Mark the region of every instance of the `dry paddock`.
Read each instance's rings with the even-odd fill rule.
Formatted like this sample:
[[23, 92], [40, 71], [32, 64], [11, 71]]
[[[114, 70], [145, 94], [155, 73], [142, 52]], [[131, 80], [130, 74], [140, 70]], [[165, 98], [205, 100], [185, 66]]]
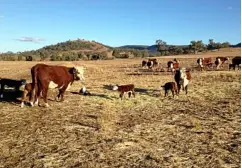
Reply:
[[[53, 101], [54, 97], [57, 93], [54, 89], [48, 93], [50, 108], [40, 107], [32, 108], [28, 106], [21, 108], [18, 101], [0, 101], [0, 167], [39, 167], [102, 167], [147, 167], [151, 168], [166, 167], [197, 167], [201, 168], [222, 167], [240, 167], [241, 145], [241, 133], [240, 129], [241, 115], [241, 71], [228, 71], [226, 65], [221, 71], [192, 71], [192, 77], [187, 97], [182, 90], [178, 99], [173, 99], [170, 93], [168, 98], [163, 97], [164, 93], [161, 89], [162, 96], [160, 96], [160, 86], [166, 82], [174, 80], [172, 73], [153, 73], [142, 75], [140, 67], [142, 59], [126, 60], [93, 61], [79, 62], [44, 62], [48, 64], [54, 64], [70, 66], [77, 65], [82, 65], [86, 67], [85, 76], [86, 80], [82, 82], [75, 82], [70, 90], [65, 95], [65, 101], [61, 103]], [[13, 79], [20, 79], [25, 78], [30, 82], [30, 68], [38, 62], [0, 62], [0, 77], [5, 77]], [[110, 85], [117, 84], [128, 84], [133, 82], [136, 87], [136, 98], [128, 99], [127, 94], [123, 102], [118, 97], [118, 93], [110, 90]], [[187, 67], [193, 67], [196, 63], [196, 57], [180, 57], [181, 65]], [[91, 92], [92, 96], [83, 96], [76, 94], [84, 86]], [[157, 58], [164, 67], [167, 61], [175, 57]]]

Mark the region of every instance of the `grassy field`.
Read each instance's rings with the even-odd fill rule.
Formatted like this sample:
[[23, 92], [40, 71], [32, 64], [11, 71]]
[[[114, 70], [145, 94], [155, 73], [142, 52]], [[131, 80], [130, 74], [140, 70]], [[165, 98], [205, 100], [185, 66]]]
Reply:
[[[55, 64], [68, 66], [81, 65], [86, 67], [85, 76], [86, 80], [82, 82], [74, 82], [70, 90], [65, 93], [65, 101], [61, 103], [53, 100], [58, 91], [52, 90], [48, 93], [50, 107], [28, 107], [20, 108], [20, 103], [15, 101], [0, 101], [0, 167], [59, 167], [112, 167], [147, 167], [151, 168], [166, 167], [197, 167], [201, 168], [222, 167], [240, 167], [241, 147], [241, 71], [228, 71], [227, 63], [220, 71], [213, 70], [200, 72], [196, 70], [196, 58], [210, 56], [215, 57], [219, 55], [232, 57], [240, 55], [240, 49], [232, 51], [216, 52], [207, 55], [185, 56], [175, 56], [181, 60], [181, 66], [192, 68], [192, 79], [189, 85], [187, 97], [182, 90], [178, 99], [173, 99], [170, 92], [168, 97], [164, 98], [164, 91], [159, 87], [169, 81], [174, 81], [173, 75], [169, 72], [151, 72], [143, 73], [141, 66], [142, 59], [133, 59], [98, 61], [62, 62], [44, 62], [48, 64]], [[30, 68], [38, 62], [0, 62], [0, 77], [15, 79], [20, 79], [24, 78], [31, 82]], [[110, 89], [110, 85], [119, 84], [129, 84], [134, 83], [136, 87], [136, 97], [129, 99], [127, 94], [122, 102], [119, 98], [119, 93]], [[76, 94], [84, 86], [91, 92], [92, 96], [84, 96]], [[168, 60], [173, 60], [173, 56], [157, 58], [164, 68]]]

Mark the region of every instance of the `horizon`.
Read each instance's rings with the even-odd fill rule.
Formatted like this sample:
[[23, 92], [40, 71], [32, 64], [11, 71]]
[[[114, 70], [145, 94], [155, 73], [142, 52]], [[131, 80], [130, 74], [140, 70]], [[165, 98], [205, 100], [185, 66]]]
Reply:
[[0, 8], [0, 30], [3, 34], [1, 39], [0, 52], [20, 52], [34, 50], [47, 46], [70, 40], [83, 39], [91, 41], [95, 41], [113, 47], [117, 47], [129, 45], [155, 45], [155, 41], [159, 39], [166, 41], [168, 45], [189, 45], [191, 40], [202, 40], [206, 45], [209, 39], [214, 39], [215, 42], [230, 42], [230, 44], [235, 45], [241, 42], [241, 4], [240, 0], [228, 1], [220, 1], [216, 0], [212, 1], [198, 1], [186, 0], [174, 3], [168, 0], [161, 1], [155, 0], [151, 2], [143, 0], [124, 1], [106, 0], [101, 2], [97, 0], [88, 1], [88, 2], [81, 0], [77, 2], [59, 1], [54, 0], [50, 2], [45, 0], [41, 1], [24, 0], [20, 2], [16, 0], [2, 0]]

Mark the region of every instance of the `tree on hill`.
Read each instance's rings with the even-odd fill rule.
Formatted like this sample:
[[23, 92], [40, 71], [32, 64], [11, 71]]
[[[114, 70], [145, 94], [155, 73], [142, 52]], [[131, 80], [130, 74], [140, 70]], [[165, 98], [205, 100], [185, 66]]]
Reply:
[[166, 54], [167, 50], [167, 43], [165, 41], [158, 39], [160, 40], [156, 40], [157, 50], [157, 51], [161, 53], [161, 55], [166, 55], [167, 53]]
[[197, 54], [198, 51], [203, 51], [204, 49], [204, 45], [202, 41], [203, 40], [194, 41], [194, 40], [190, 42], [191, 44], [189, 46], [190, 49], [194, 51], [194, 54]]
[[230, 45], [230, 43], [228, 42], [224, 42], [221, 44], [222, 48], [228, 48]]
[[210, 50], [212, 50], [216, 48], [216, 44], [213, 39], [209, 39], [209, 44], [207, 45], [207, 49]]
[[221, 43], [220, 42], [216, 42], [218, 43], [215, 43], [215, 48], [219, 50], [221, 50], [219, 49], [223, 47]]

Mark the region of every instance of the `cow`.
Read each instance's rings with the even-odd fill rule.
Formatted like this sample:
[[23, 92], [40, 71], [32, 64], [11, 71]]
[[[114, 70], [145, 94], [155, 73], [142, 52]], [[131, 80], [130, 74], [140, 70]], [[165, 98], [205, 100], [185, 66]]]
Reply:
[[174, 98], [176, 92], [176, 95], [178, 95], [178, 91], [177, 84], [174, 82], [169, 82], [165, 83], [166, 84], [162, 86], [160, 86], [164, 88], [165, 92], [165, 98], [168, 94], [168, 91], [171, 90], [173, 97]]
[[241, 57], [239, 56], [237, 56], [232, 59], [232, 64], [229, 64], [229, 71], [232, 67], [235, 71], [236, 66], [238, 66], [238, 71], [241, 67]]
[[179, 93], [181, 88], [181, 86], [187, 95], [188, 92], [188, 85], [191, 79], [191, 75], [189, 70], [186, 70], [186, 68], [179, 68], [178, 71], [177, 69], [174, 77], [175, 81], [177, 83], [178, 91], [178, 95]]
[[142, 63], [142, 67], [146, 67], [147, 65], [147, 61], [143, 60]]
[[[29, 101], [30, 101], [32, 96], [31, 95], [33, 88], [33, 84], [31, 83], [27, 83], [24, 87], [23, 93], [22, 94], [21, 103], [21, 107], [24, 107], [24, 103], [25, 103], [27, 97], [29, 97]], [[34, 101], [37, 105], [38, 103], [37, 93], [34, 98]], [[38, 88], [39, 87], [35, 88], [38, 89]], [[38, 92], [37, 89], [36, 92]]]
[[27, 56], [25, 57], [26, 61], [33, 61], [33, 57], [31, 56]]
[[217, 69], [219, 69], [220, 66], [224, 64], [224, 63], [229, 61], [229, 58], [227, 57], [216, 57], [215, 64]]
[[1, 78], [0, 81], [1, 88], [0, 91], [0, 97], [1, 99], [4, 98], [4, 89], [6, 84], [8, 87], [12, 87], [15, 89], [15, 93], [16, 92], [20, 91], [21, 88], [19, 88], [26, 84], [26, 80], [25, 79], [17, 80], [9, 79], [5, 78]]
[[167, 62], [168, 70], [170, 70], [172, 71], [173, 74], [178, 67], [179, 69], [179, 62], [175, 61], [176, 62], [170, 61]]
[[121, 86], [117, 85], [113, 86], [113, 89], [111, 90], [117, 90], [121, 93], [120, 94], [121, 101], [125, 92], [129, 92], [128, 93], [130, 99], [132, 93], [133, 97], [135, 97], [135, 93], [134, 88], [135, 88], [134, 84], [129, 84], [127, 85], [119, 85]]
[[158, 62], [157, 59], [148, 59], [147, 65], [149, 69], [152, 69], [152, 67], [158, 66]]
[[64, 94], [65, 92], [74, 81], [79, 80], [84, 80], [84, 68], [80, 66], [73, 67], [69, 67], [53, 65], [39, 64], [37, 64], [31, 68], [32, 82], [33, 87], [31, 95], [31, 103], [30, 101], [31, 106], [35, 106], [33, 102], [35, 94], [37, 94], [37, 99], [40, 95], [41, 92], [46, 107], [49, 107], [49, 104], [47, 102], [47, 93], [49, 88], [58, 88], [59, 92], [58, 96], [57, 97], [58, 101], [60, 99], [61, 102], [64, 101]]
[[213, 64], [212, 62], [212, 58], [210, 57], [208, 58], [199, 58], [197, 59], [197, 63], [198, 65], [201, 69], [202, 71], [204, 68], [204, 66], [211, 68]]

